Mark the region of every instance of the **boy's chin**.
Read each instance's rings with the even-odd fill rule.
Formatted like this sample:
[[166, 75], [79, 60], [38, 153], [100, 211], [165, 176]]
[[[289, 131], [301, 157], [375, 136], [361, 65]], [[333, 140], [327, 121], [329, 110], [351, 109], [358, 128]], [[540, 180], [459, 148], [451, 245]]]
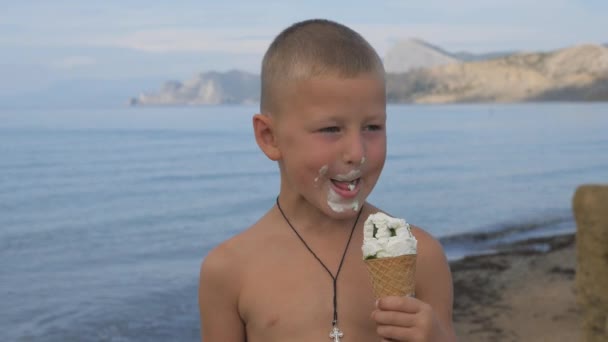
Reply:
[[335, 212], [330, 209], [327, 216], [332, 220], [341, 221], [348, 221], [352, 220], [357, 216], [359, 212], [351, 210], [342, 212]]
[[329, 202], [325, 204], [325, 211], [328, 216], [334, 219], [349, 219], [354, 217], [358, 214], [361, 209], [364, 200], [357, 200], [334, 202]]

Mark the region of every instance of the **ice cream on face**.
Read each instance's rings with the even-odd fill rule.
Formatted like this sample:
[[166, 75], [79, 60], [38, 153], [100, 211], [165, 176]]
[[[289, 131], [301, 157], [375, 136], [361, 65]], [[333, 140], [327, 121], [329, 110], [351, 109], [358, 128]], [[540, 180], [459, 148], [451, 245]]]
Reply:
[[318, 175], [314, 180], [315, 187], [318, 187], [320, 179], [324, 178], [326, 174], [328, 169], [328, 165], [323, 165], [319, 170]]
[[[360, 207], [360, 202], [355, 191], [359, 183], [358, 179], [361, 177], [361, 171], [357, 169], [349, 171], [348, 173], [335, 175], [336, 176], [328, 176], [329, 165], [324, 165], [318, 170], [318, 175], [314, 180], [314, 187], [319, 188], [323, 181], [331, 182], [331, 184], [328, 188], [327, 199], [328, 206], [335, 212], [340, 213], [349, 210], [358, 211]], [[351, 192], [353, 196], [346, 196], [348, 198], [342, 195], [347, 192]], [[331, 187], [336, 186], [336, 191]]]
[[340, 213], [350, 209], [351, 210], [355, 211], [355, 212], [359, 210], [359, 200], [355, 199], [350, 201], [342, 199], [333, 189], [330, 189], [328, 193], [328, 204], [331, 209], [335, 212]]
[[382, 213], [370, 214], [364, 225], [364, 238], [362, 248], [364, 260], [379, 258], [394, 257], [404, 255], [417, 254], [417, 241], [411, 232], [409, 224], [403, 219], [395, 218]]

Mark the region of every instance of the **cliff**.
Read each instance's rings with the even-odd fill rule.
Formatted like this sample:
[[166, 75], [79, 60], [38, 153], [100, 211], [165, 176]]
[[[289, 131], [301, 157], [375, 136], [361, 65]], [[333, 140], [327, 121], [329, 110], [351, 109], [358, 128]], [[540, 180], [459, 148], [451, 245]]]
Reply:
[[157, 93], [143, 93], [129, 101], [131, 105], [210, 105], [240, 103], [254, 103], [259, 101], [259, 85], [260, 81], [259, 76], [241, 71], [234, 70], [224, 73], [214, 72], [202, 73], [190, 79], [183, 82], [177, 81], [167, 81]]
[[424, 103], [493, 102], [556, 101], [601, 101], [608, 100], [608, 48], [598, 45], [582, 45], [552, 52], [540, 53], [521, 53], [489, 60], [451, 64], [424, 69], [418, 69], [399, 74], [389, 74], [387, 81], [389, 102]]

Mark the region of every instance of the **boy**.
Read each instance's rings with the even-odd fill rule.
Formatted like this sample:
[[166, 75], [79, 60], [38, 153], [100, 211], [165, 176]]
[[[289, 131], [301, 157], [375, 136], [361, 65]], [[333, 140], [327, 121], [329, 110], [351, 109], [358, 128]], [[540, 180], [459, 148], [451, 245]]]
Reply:
[[386, 96], [383, 64], [373, 48], [358, 34], [345, 26], [326, 20], [309, 20], [292, 25], [276, 37], [264, 57], [262, 71], [261, 112], [252, 118], [256, 141], [265, 155], [279, 164], [281, 182], [276, 204], [253, 226], [212, 250], [205, 259], [201, 268], [199, 293], [202, 333], [204, 342], [311, 341], [410, 341], [455, 341], [452, 323], [452, 283], [448, 265], [440, 244], [420, 228], [412, 227], [418, 242], [418, 253], [416, 279], [416, 297], [386, 297], [375, 301], [361, 252], [363, 223], [369, 215], [380, 210], [365, 201], [379, 177], [386, 157]]

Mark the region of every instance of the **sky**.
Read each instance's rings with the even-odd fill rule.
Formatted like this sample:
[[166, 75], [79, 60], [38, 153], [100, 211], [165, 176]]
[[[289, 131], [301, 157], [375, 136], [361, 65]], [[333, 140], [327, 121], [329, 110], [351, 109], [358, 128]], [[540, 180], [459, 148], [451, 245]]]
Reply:
[[381, 56], [399, 39], [418, 38], [451, 52], [544, 51], [585, 43], [608, 43], [608, 1], [604, 0], [457, 0], [398, 1], [394, 0], [304, 1], [210, 1], [204, 0], [192, 1], [108, 0], [99, 2], [76, 0], [0, 0], [0, 98], [33, 93], [60, 84], [88, 81], [147, 83], [158, 89], [161, 80], [182, 80], [204, 71], [238, 69], [258, 73], [263, 52], [277, 34], [292, 23], [309, 18], [325, 18], [340, 22], [360, 32], [378, 51]]

